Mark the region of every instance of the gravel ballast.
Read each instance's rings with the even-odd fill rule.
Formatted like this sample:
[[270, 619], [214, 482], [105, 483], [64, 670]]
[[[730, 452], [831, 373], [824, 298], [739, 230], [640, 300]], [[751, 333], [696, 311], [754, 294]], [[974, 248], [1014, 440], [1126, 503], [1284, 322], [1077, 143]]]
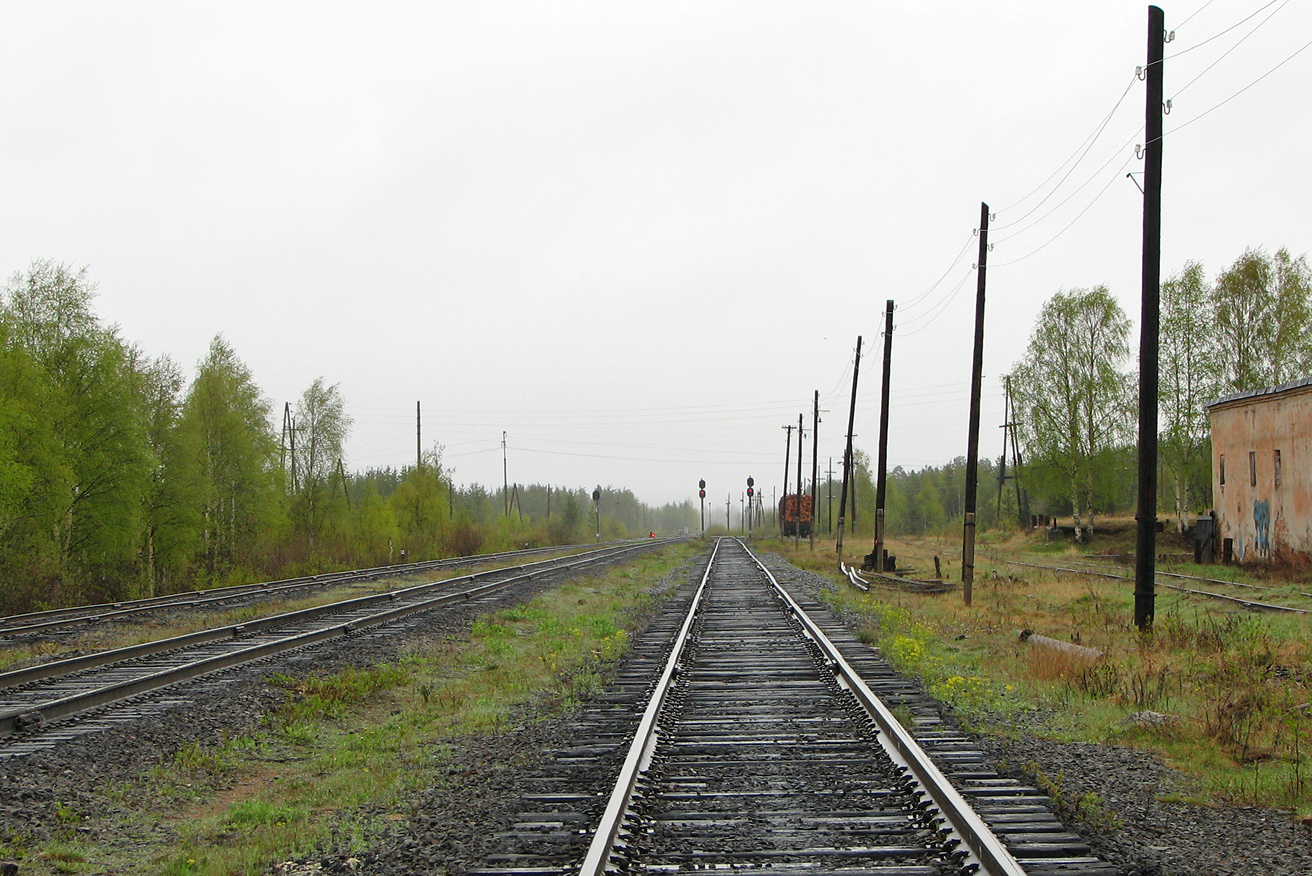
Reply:
[[[170, 834], [166, 824], [145, 822], [105, 790], [135, 781], [191, 741], [214, 742], [255, 729], [260, 717], [281, 706], [287, 694], [263, 681], [274, 670], [296, 675], [385, 662], [422, 638], [465, 635], [473, 616], [448, 616], [422, 629], [413, 625], [397, 639], [359, 638], [347, 652], [317, 649], [224, 675], [187, 691], [184, 704], [157, 712], [141, 722], [112, 727], [24, 757], [0, 761], [0, 837], [25, 837], [34, 845], [65, 836], [148, 850]], [[1203, 874], [1312, 874], [1312, 831], [1284, 811], [1178, 802], [1190, 797], [1190, 781], [1151, 754], [1115, 745], [1061, 742], [1042, 738], [1045, 715], [1020, 713], [998, 733], [975, 735], [1001, 773], [1033, 782], [1036, 770], [1061, 789], [1066, 801], [1097, 794], [1104, 819], [1093, 825], [1057, 812], [1101, 856], [1129, 876], [1191, 876]], [[520, 813], [518, 790], [523, 778], [542, 769], [550, 750], [569, 746], [574, 714], [525, 710], [506, 731], [452, 739], [404, 811], [347, 813], [344, 819], [385, 825], [365, 838], [366, 849], [329, 848], [275, 868], [279, 873], [366, 873], [387, 876], [418, 873], [457, 873], [484, 860], [497, 846], [496, 835]], [[770, 557], [774, 573], [815, 591], [834, 584]], [[129, 873], [88, 862], [78, 873]], [[690, 563], [677, 573], [685, 578], [697, 574], [697, 563]], [[60, 812], [80, 813], [72, 824]], [[944, 720], [954, 722], [950, 709], [942, 707]]]

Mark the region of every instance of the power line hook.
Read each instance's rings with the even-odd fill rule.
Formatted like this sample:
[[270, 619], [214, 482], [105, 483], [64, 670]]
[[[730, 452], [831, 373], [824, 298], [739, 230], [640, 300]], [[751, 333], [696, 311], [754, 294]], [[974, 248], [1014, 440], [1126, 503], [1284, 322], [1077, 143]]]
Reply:
[[1170, 98], [1163, 104], [1163, 111], [1164, 115], [1169, 115], [1172, 109], [1173, 102]]

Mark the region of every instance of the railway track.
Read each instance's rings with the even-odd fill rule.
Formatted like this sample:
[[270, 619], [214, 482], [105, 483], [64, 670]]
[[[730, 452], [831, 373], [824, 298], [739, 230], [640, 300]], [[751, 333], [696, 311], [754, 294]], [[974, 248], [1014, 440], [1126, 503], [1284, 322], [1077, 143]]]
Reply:
[[[1207, 590], [1170, 584], [1157, 580], [1156, 586], [1182, 593], [1231, 603], [1254, 611], [1277, 612], [1297, 614], [1312, 614], [1309, 610], [1230, 595]], [[1077, 563], [1059, 566], [1011, 560], [1000, 560], [1007, 564], [1069, 574], [1077, 574], [1133, 582], [1134, 576], [1118, 574], [1095, 568], [1075, 568], [1090, 565]], [[1243, 583], [1160, 572], [1155, 572], [1156, 578], [1169, 577], [1185, 580], [1194, 580], [1252, 590], [1266, 590], [1273, 589]]]
[[[607, 696], [578, 725], [579, 745], [559, 752], [551, 768], [531, 782], [520, 819], [503, 835], [502, 850], [470, 874], [498, 876], [748, 870], [766, 876], [874, 873], [896, 876], [960, 873], [1109, 876], [1116, 872], [1057, 822], [1036, 790], [996, 775], [964, 737], [939, 727], [935, 710], [907, 683], [814, 603], [787, 592], [740, 542], [724, 539], [717, 544], [696, 592], [683, 593], [644, 641]], [[916, 718], [920, 744], [890, 711], [898, 706]]]
[[169, 609], [204, 609], [242, 605], [258, 601], [293, 597], [299, 592], [375, 581], [390, 578], [525, 558], [546, 553], [578, 549], [583, 546], [564, 546], [521, 550], [417, 562], [218, 588], [109, 603], [79, 606], [0, 617], [0, 644], [10, 641], [30, 641], [58, 631], [79, 630], [87, 625], [111, 621], [132, 621], [143, 615]]
[[87, 731], [83, 728], [69, 728], [69, 723], [148, 694], [197, 677], [327, 641], [353, 635], [447, 605], [492, 598], [513, 585], [547, 575], [568, 574], [670, 542], [657, 540], [591, 550], [577, 555], [482, 572], [406, 588], [120, 649], [95, 653], [0, 674], [0, 759], [20, 755]]

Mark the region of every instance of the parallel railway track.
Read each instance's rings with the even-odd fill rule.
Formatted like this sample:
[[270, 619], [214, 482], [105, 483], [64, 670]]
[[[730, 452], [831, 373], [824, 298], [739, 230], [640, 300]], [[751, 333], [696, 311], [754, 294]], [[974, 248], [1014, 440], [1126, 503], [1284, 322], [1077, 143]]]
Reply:
[[529, 549], [442, 559], [301, 577], [115, 602], [79, 606], [0, 617], [0, 640], [27, 640], [58, 631], [77, 630], [87, 625], [117, 620], [130, 622], [143, 615], [164, 610], [228, 607], [262, 600], [290, 598], [299, 592], [374, 581], [390, 578], [525, 558], [550, 552], [561, 553], [581, 546]]
[[59, 722], [203, 675], [355, 633], [446, 605], [482, 598], [538, 576], [568, 573], [629, 555], [669, 541], [646, 541], [598, 549], [577, 555], [488, 571], [345, 601], [116, 650], [96, 653], [0, 674], [0, 758], [26, 753], [33, 748], [25, 743], [26, 738]]
[[[472, 874], [498, 876], [748, 870], [769, 876], [873, 873], [901, 876], [959, 873], [1108, 876], [1115, 872], [1055, 820], [1038, 791], [992, 773], [966, 739], [925, 718], [919, 736], [937, 756], [937, 764], [889, 710], [898, 704], [918, 715], [916, 690], [831, 619], [820, 606], [788, 593], [741, 543], [721, 540], [695, 594], [684, 594], [681, 613], [662, 618], [661, 634], [636, 645], [635, 663], [619, 679], [618, 689], [579, 724], [579, 746], [562, 752], [549, 772], [535, 779], [524, 799], [528, 810], [505, 836], [503, 850]], [[596, 792], [613, 777], [612, 791]], [[641, 683], [645, 705], [635, 701]]]

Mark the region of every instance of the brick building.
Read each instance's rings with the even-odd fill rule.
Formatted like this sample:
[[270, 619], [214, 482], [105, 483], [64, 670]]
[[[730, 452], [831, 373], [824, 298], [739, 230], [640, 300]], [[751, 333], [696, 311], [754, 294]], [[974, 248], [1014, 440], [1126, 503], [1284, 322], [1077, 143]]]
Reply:
[[1207, 406], [1212, 426], [1213, 500], [1217, 517], [1218, 538], [1233, 538], [1234, 556], [1240, 560], [1269, 559], [1276, 555], [1298, 552], [1312, 556], [1312, 375], [1287, 384], [1226, 396]]

